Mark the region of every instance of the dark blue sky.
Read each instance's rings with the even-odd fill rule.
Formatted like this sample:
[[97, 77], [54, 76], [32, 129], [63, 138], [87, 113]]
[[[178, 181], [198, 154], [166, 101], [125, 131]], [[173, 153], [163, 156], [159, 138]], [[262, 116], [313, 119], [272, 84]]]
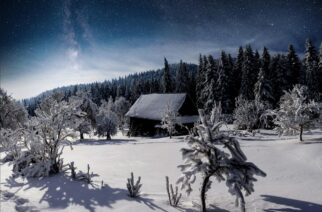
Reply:
[[322, 40], [322, 0], [286, 0], [246, 1], [236, 0], [232, 1], [214, 0], [210, 1], [186, 0], [173, 1], [161, 0], [148, 0], [144, 1], [136, 0], [114, 0], [107, 1], [91, 0], [68, 1], [58, 0], [53, 1], [37, 0], [1, 0], [0, 5], [0, 52], [1, 86], [8, 90], [14, 97], [21, 98], [36, 95], [44, 90], [64, 85], [96, 81], [101, 81], [134, 72], [162, 67], [164, 55], [171, 62], [177, 62], [182, 59], [188, 62], [197, 62], [199, 53], [206, 54], [211, 53], [217, 55], [220, 50], [225, 50], [235, 55], [239, 45], [251, 44], [260, 51], [265, 44], [271, 52], [282, 52], [286, 50], [289, 43], [294, 44], [299, 54], [303, 53], [305, 38], [311, 38], [317, 47]]

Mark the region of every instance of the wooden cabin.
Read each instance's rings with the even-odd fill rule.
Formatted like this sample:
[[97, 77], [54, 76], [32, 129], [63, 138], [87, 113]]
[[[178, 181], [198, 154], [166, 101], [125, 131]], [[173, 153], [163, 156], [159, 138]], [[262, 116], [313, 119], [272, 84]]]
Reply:
[[189, 128], [193, 126], [195, 122], [199, 120], [198, 112], [196, 107], [188, 96], [184, 93], [177, 93], [161, 94], [155, 93], [153, 94], [141, 95], [132, 106], [126, 115], [130, 119], [129, 134], [131, 136], [153, 136], [165, 130], [160, 128], [161, 125], [161, 121], [167, 107], [169, 106], [170, 110], [174, 111], [178, 113], [177, 120], [178, 125], [176, 126], [177, 130], [180, 134], [187, 133], [186, 127], [179, 126], [181, 125], [185, 126]]

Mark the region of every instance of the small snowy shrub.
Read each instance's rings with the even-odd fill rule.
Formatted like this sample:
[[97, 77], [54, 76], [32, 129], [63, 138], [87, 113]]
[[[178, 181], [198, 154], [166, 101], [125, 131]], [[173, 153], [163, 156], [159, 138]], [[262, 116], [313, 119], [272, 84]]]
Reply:
[[252, 131], [260, 126], [260, 118], [262, 114], [263, 114], [265, 110], [265, 106], [261, 102], [254, 100], [246, 100], [241, 96], [237, 98], [236, 103], [236, 107], [234, 111], [234, 120], [235, 118], [234, 124], [237, 129], [244, 130]]
[[247, 158], [241, 150], [237, 139], [222, 133], [219, 130], [222, 122], [215, 123], [210, 120], [206, 120], [203, 110], [199, 110], [201, 125], [196, 126], [197, 134], [187, 136], [185, 140], [190, 147], [181, 149], [182, 154], [184, 161], [183, 165], [177, 166], [181, 169], [182, 175], [178, 180], [177, 183], [181, 184], [181, 189], [185, 189], [188, 195], [192, 190], [191, 184], [195, 183], [196, 175], [200, 173], [203, 177], [201, 192], [202, 211], [206, 212], [206, 193], [211, 187], [211, 177], [215, 177], [220, 182], [225, 180], [230, 193], [236, 196], [236, 206], [240, 203], [242, 211], [245, 211], [245, 202], [243, 192], [243, 189], [248, 196], [254, 191], [253, 184], [256, 180], [253, 175], [266, 176], [266, 174], [251, 162], [247, 162]]
[[170, 139], [175, 132], [176, 132], [175, 128], [177, 121], [177, 113], [171, 109], [170, 104], [168, 103], [164, 112], [161, 122], [161, 128], [166, 129], [168, 132]]
[[302, 135], [304, 129], [310, 129], [317, 126], [320, 118], [321, 118], [321, 110], [318, 104], [313, 100], [307, 100], [307, 87], [305, 86], [296, 85], [291, 91], [287, 92], [281, 97], [280, 102], [279, 108], [275, 110], [269, 110], [263, 115], [273, 117], [273, 121], [275, 125], [277, 125], [276, 129], [280, 135], [295, 134], [299, 134], [300, 141], [303, 141]]
[[175, 190], [174, 192], [173, 185], [171, 184], [169, 184], [169, 178], [170, 177], [166, 176], [166, 188], [169, 200], [169, 204], [174, 207], [177, 207], [181, 198], [182, 194], [180, 193], [178, 193], [178, 188], [176, 185]]
[[79, 171], [76, 175], [76, 180], [84, 181], [85, 182], [89, 184], [91, 184], [93, 182], [92, 178], [95, 177], [99, 176], [98, 175], [93, 173], [92, 171], [90, 174], [90, 167], [88, 163], [87, 167], [87, 171], [86, 173], [82, 171]]
[[139, 175], [137, 182], [136, 180], [136, 183], [134, 183], [134, 175], [132, 171], [131, 173], [131, 178], [128, 178], [127, 181], [127, 187], [129, 194], [130, 197], [135, 198], [139, 196], [140, 196], [140, 189], [142, 186], [141, 182], [140, 184], [141, 178]]

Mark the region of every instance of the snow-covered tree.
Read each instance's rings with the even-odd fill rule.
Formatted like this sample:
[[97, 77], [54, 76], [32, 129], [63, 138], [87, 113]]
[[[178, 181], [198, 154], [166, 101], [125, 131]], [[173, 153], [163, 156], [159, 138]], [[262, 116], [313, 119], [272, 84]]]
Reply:
[[205, 101], [202, 93], [205, 87], [206, 71], [205, 64], [206, 66], [207, 62], [206, 57], [203, 57], [201, 54], [199, 58], [199, 63], [196, 78], [196, 89], [195, 94], [196, 92], [196, 97], [197, 107], [199, 108], [203, 108], [205, 103]]
[[130, 107], [130, 102], [125, 99], [125, 98], [121, 96], [116, 99], [114, 103], [114, 110], [118, 118], [118, 122], [119, 128], [123, 128], [127, 121], [125, 115], [128, 111]]
[[276, 129], [280, 135], [291, 134], [299, 134], [300, 141], [303, 141], [302, 135], [304, 129], [310, 129], [315, 126], [318, 122], [321, 112], [318, 104], [312, 100], [308, 100], [307, 95], [308, 90], [306, 86], [295, 85], [292, 91], [286, 91], [284, 95], [281, 98], [279, 107], [275, 110], [268, 110], [265, 114], [265, 116], [272, 116], [274, 124], [277, 125]]
[[257, 84], [256, 82], [255, 87], [255, 97], [256, 101], [262, 102], [268, 104], [273, 105], [274, 101], [273, 88], [270, 70], [269, 66], [270, 64], [270, 55], [266, 47], [265, 46], [263, 52], [262, 56], [262, 60], [261, 67], [259, 72]]
[[0, 89], [0, 128], [3, 128], [10, 129], [14, 130], [21, 127], [27, 120], [27, 113], [25, 109], [21, 104], [17, 102], [10, 96], [1, 88]]
[[107, 102], [103, 100], [101, 106], [99, 107], [99, 111], [96, 120], [97, 125], [96, 130], [96, 134], [99, 136], [105, 136], [107, 140], [110, 140], [112, 135], [115, 135], [117, 132], [118, 119], [116, 114], [113, 110], [112, 108], [114, 107], [113, 100], [112, 101], [110, 97], [110, 100]]
[[178, 179], [177, 183], [181, 184], [181, 189], [184, 189], [189, 195], [192, 190], [191, 184], [195, 182], [197, 174], [201, 174], [203, 178], [200, 190], [201, 203], [203, 212], [206, 212], [206, 193], [211, 187], [212, 181], [212, 177], [216, 178], [219, 182], [225, 181], [230, 193], [236, 196], [236, 207], [240, 202], [241, 210], [245, 212], [245, 203], [243, 191], [245, 191], [246, 195], [250, 195], [254, 190], [254, 186], [253, 184], [256, 180], [254, 175], [263, 176], [263, 177], [267, 175], [254, 164], [248, 161], [241, 149], [238, 140], [223, 133], [219, 129], [221, 125], [221, 122], [215, 122], [206, 119], [203, 110], [199, 110], [201, 122], [196, 128], [197, 134], [195, 135], [192, 134], [186, 137], [186, 141], [189, 147], [181, 149], [182, 155], [184, 159], [184, 164], [177, 167], [181, 168], [182, 176]]
[[14, 172], [27, 177], [36, 177], [47, 176], [51, 174], [55, 174], [61, 171], [63, 166], [63, 160], [61, 157], [62, 152], [66, 142], [71, 143], [67, 140], [70, 138], [75, 138], [76, 134], [74, 130], [81, 122], [84, 115], [82, 111], [79, 108], [79, 103], [75, 101], [68, 102], [62, 100], [64, 95], [57, 93], [43, 100], [35, 112], [36, 116], [30, 120], [27, 127], [24, 132], [23, 140], [25, 151], [21, 152], [14, 162]]
[[319, 89], [320, 95], [320, 101], [322, 101], [322, 82], [321, 84], [322, 80], [322, 41], [320, 45], [319, 55], [319, 59], [318, 70], [319, 80], [320, 84], [319, 82], [320, 88], [319, 87], [320, 91]]
[[83, 111], [85, 115], [86, 114], [83, 118], [83, 121], [78, 125], [76, 130], [80, 132], [80, 139], [84, 139], [84, 134], [86, 134], [90, 133], [92, 129], [96, 128], [96, 116], [98, 112], [98, 108], [96, 104], [91, 100], [89, 93], [81, 91], [77, 91], [76, 96], [71, 96], [69, 102], [74, 101], [78, 102], [81, 111]]
[[260, 118], [261, 116], [264, 112], [266, 108], [264, 104], [258, 101], [254, 100], [247, 100], [240, 96], [239, 98], [238, 96], [236, 103], [236, 107], [234, 111], [234, 120], [235, 118], [234, 124], [237, 129], [244, 130], [252, 131], [260, 126]]
[[178, 116], [177, 112], [172, 109], [171, 107], [171, 103], [168, 103], [165, 109], [161, 122], [161, 128], [166, 129], [169, 135], [169, 136], [171, 140], [172, 135], [176, 132], [175, 128], [177, 123], [177, 116]]
[[320, 81], [319, 83], [318, 66], [318, 56], [315, 48], [310, 39], [309, 38], [306, 42], [305, 58], [304, 67], [305, 65], [306, 79], [306, 87], [307, 85], [309, 91], [308, 98], [316, 100], [318, 100], [319, 96], [319, 87], [321, 83]]
[[216, 99], [217, 95], [216, 86], [216, 82], [218, 77], [217, 75], [216, 64], [214, 59], [210, 54], [208, 57], [204, 57], [204, 61], [205, 74], [203, 84], [204, 84], [203, 88], [201, 92], [201, 99], [204, 104], [203, 107], [206, 111], [211, 111], [213, 104]]

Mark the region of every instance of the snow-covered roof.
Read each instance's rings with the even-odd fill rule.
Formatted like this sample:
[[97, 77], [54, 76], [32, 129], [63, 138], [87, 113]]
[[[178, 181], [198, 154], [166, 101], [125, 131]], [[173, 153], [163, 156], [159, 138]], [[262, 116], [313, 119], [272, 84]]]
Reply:
[[[171, 110], [178, 112], [182, 106], [187, 96], [185, 93], [165, 94], [159, 94], [155, 93], [153, 94], [141, 95], [132, 106], [125, 116], [131, 117], [147, 119], [154, 120], [161, 120], [164, 113], [168, 104]], [[178, 118], [178, 122], [183, 123], [192, 123], [196, 120], [196, 116], [182, 116]]]

